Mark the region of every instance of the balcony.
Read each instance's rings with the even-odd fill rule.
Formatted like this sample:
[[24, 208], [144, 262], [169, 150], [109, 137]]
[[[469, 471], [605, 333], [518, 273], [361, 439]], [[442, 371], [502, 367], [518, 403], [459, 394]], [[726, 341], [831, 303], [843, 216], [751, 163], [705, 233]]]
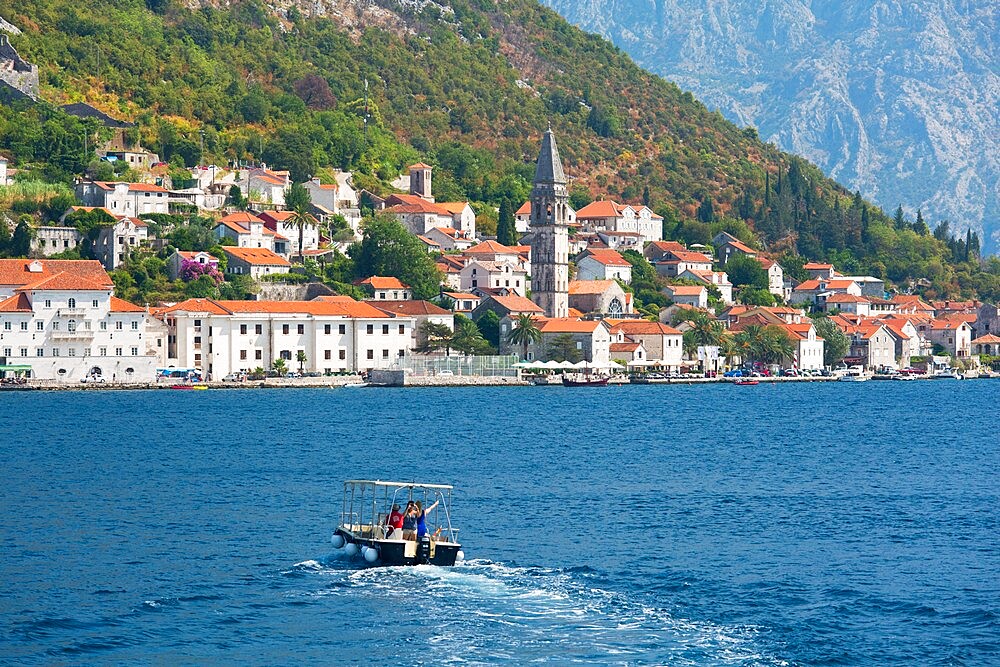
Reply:
[[83, 316], [87, 314], [87, 309], [83, 308], [59, 308], [56, 312], [57, 316], [67, 317], [72, 316]]
[[54, 340], [92, 340], [94, 336], [94, 331], [78, 330], [74, 331], [53, 331], [49, 333], [49, 337]]

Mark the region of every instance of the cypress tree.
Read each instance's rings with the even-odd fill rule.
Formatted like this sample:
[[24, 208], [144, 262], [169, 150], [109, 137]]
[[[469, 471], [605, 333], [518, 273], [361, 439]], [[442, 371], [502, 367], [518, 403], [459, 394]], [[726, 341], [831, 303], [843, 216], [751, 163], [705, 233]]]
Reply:
[[904, 218], [903, 210], [901, 205], [899, 205], [895, 213], [894, 218], [894, 227], [898, 230], [902, 230], [906, 226]]
[[497, 237], [498, 242], [504, 245], [511, 246], [517, 245], [517, 235], [515, 221], [512, 207], [509, 200], [505, 199], [500, 204]]

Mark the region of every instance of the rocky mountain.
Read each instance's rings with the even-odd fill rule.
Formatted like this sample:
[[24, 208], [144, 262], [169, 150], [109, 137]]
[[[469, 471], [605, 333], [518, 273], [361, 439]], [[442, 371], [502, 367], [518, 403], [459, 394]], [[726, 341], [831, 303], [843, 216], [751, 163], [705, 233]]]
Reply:
[[757, 127], [762, 138], [808, 158], [841, 182], [873, 199], [891, 212], [900, 203], [912, 217], [919, 208], [930, 223], [949, 219], [954, 227], [979, 230], [989, 251], [1000, 248], [1000, 72], [997, 54], [997, 5], [990, 0], [847, 0], [830, 4], [801, 0], [543, 0], [579, 26], [610, 39], [647, 68], [670, 79], [737, 122]]

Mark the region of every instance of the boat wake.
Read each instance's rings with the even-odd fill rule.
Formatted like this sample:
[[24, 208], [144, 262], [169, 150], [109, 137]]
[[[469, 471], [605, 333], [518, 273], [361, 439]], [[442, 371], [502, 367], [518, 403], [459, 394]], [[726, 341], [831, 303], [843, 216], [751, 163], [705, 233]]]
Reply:
[[677, 617], [664, 608], [625, 593], [611, 591], [602, 586], [601, 575], [587, 568], [560, 569], [516, 566], [484, 560], [472, 560], [451, 568], [427, 566], [355, 569], [335, 558], [323, 561], [309, 560], [297, 564], [286, 575], [329, 577], [328, 585], [308, 595], [339, 598], [363, 598], [392, 606], [404, 632], [409, 621], [431, 633], [427, 641], [442, 661], [495, 663], [552, 660], [565, 663], [664, 664], [679, 665], [785, 665], [783, 661], [767, 656], [760, 646], [764, 630], [751, 626], [725, 626]]

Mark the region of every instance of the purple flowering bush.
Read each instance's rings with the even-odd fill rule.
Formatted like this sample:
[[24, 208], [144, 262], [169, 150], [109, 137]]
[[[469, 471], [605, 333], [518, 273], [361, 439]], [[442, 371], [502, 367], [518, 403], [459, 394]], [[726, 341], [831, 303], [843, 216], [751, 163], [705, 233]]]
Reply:
[[194, 260], [183, 259], [181, 265], [180, 277], [185, 282], [191, 282], [203, 276], [209, 276], [217, 285], [223, 282], [224, 278], [218, 269], [217, 264], [202, 264]]

